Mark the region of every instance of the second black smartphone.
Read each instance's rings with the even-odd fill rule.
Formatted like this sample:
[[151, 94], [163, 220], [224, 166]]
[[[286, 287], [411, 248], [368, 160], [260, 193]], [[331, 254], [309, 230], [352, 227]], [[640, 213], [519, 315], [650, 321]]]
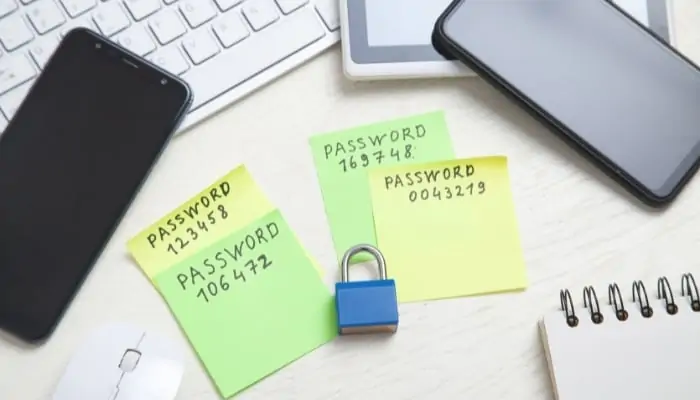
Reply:
[[59, 45], [0, 138], [0, 328], [26, 341], [44, 340], [52, 332], [171, 136], [188, 110], [192, 95], [186, 84], [178, 78], [158, 69], [109, 41], [85, 29], [78, 29], [70, 32]]
[[673, 200], [697, 169], [700, 156], [700, 69], [693, 63], [608, 0], [571, 1], [567, 0], [455, 0], [437, 21], [433, 37], [437, 49], [455, 56], [489, 82], [504, 92], [590, 158], [647, 204], [661, 206]]

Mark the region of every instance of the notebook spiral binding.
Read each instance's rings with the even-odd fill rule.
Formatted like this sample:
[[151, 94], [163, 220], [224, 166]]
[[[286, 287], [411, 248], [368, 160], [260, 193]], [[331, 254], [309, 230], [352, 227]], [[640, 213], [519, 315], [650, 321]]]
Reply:
[[[632, 283], [632, 302], [638, 304], [638, 312], [645, 318], [651, 318], [654, 314], [654, 310], [650, 305], [648, 293], [643, 281], [637, 280]], [[602, 324], [604, 320], [598, 296], [592, 286], [588, 286], [583, 289], [583, 305], [588, 311], [591, 321], [595, 324]], [[657, 298], [664, 301], [664, 308], [667, 313], [673, 315], [678, 314], [679, 308], [675, 301], [671, 284], [665, 276], [657, 279]], [[700, 293], [693, 274], [687, 273], [682, 275], [681, 282], [681, 297], [690, 297], [690, 307], [695, 312], [700, 312]], [[614, 308], [616, 320], [623, 322], [627, 320], [630, 312], [624, 305], [622, 293], [617, 283], [608, 284], [608, 305]], [[575, 327], [579, 325], [580, 320], [576, 313], [571, 293], [568, 289], [562, 289], [560, 293], [561, 308], [565, 315], [565, 320], [568, 326]]]

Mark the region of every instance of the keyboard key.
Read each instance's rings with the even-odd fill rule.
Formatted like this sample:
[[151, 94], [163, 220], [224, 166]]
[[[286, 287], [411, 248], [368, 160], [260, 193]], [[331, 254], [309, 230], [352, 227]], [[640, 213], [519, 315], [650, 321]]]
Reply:
[[127, 8], [131, 14], [133, 18], [137, 21], [141, 20], [154, 13], [160, 9], [160, 0], [124, 0]]
[[4, 117], [0, 116], [0, 136], [1, 136], [8, 124], [7, 120]]
[[29, 28], [19, 14], [0, 21], [0, 42], [7, 51], [11, 51], [18, 48], [33, 39], [34, 36]]
[[61, 11], [55, 3], [50, 1], [42, 1], [31, 6], [27, 14], [29, 20], [35, 29], [40, 34], [44, 34], [63, 24], [65, 20]]
[[228, 13], [214, 21], [212, 25], [214, 32], [222, 45], [227, 48], [239, 42], [249, 36], [249, 32], [241, 16], [237, 13]]
[[128, 27], [130, 25], [130, 21], [118, 3], [114, 2], [101, 4], [98, 10], [93, 15], [94, 20], [101, 32], [106, 36], [112, 36]]
[[14, 57], [6, 57], [0, 58], [0, 94], [3, 94], [16, 87], [30, 80], [36, 76], [36, 71], [28, 58], [20, 56], [16, 56]]
[[0, 17], [3, 17], [10, 14], [15, 11], [18, 7], [14, 0], [0, 0]]
[[29, 51], [32, 58], [38, 67], [39, 69], [43, 69], [46, 63], [55, 50], [59, 42], [53, 37], [49, 36], [43, 39], [33, 41], [29, 47]]
[[134, 26], [121, 33], [118, 37], [118, 41], [121, 45], [139, 56], [144, 56], [154, 51], [157, 47], [143, 26]]
[[95, 7], [97, 3], [97, 0], [60, 0], [67, 13], [73, 18], [86, 12]]
[[195, 28], [200, 26], [216, 16], [216, 10], [209, 0], [182, 0], [179, 6], [180, 10], [190, 27]]
[[[194, 93], [193, 105], [190, 110], [195, 110], [216, 97], [239, 85], [245, 81], [322, 38], [326, 33], [325, 29], [312, 9], [304, 9], [292, 14], [286, 18], [224, 52], [205, 64], [195, 68], [191, 69], [182, 76], [192, 88]], [[216, 77], [216, 82], [212, 82], [212, 77]], [[262, 47], [266, 51], [259, 51]]]
[[278, 5], [284, 14], [288, 14], [294, 11], [307, 4], [308, 4], [308, 0], [276, 0]]
[[180, 75], [189, 69], [189, 65], [177, 47], [173, 46], [167, 46], [159, 49], [147, 58], [152, 62], [167, 71], [176, 75]]
[[338, 4], [338, 0], [316, 0], [316, 8], [329, 30], [334, 31], [338, 30], [340, 26]]
[[167, 44], [186, 33], [186, 29], [177, 14], [173, 11], [163, 11], [152, 17], [149, 21], [149, 25], [157, 40], [162, 44]]
[[31, 87], [31, 83], [27, 83], [23, 85], [14, 89], [0, 97], [0, 108], [4, 116], [9, 120], [11, 120], [26, 96], [26, 95]]
[[65, 36], [69, 32], [73, 29], [80, 27], [87, 28], [93, 31], [98, 32], [91, 20], [86, 18], [81, 18], [83, 19], [69, 21], [68, 23], [63, 26], [60, 33], [61, 37]]
[[216, 43], [215, 40], [207, 30], [200, 30], [190, 33], [183, 41], [183, 47], [193, 64], [200, 64], [217, 54], [219, 52], [219, 48]]
[[242, 9], [243, 13], [251, 26], [252, 26], [254, 30], [259, 31], [279, 19], [279, 15], [277, 8], [273, 2], [275, 0], [248, 0], [243, 4]]
[[219, 8], [222, 12], [226, 11], [241, 3], [244, 0], [215, 0], [215, 2]]

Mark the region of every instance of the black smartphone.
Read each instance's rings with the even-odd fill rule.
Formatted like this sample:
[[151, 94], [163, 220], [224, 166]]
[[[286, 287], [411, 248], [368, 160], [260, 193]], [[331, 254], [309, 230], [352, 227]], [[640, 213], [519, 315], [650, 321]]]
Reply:
[[187, 84], [91, 31], [79, 28], [68, 33], [56, 49], [0, 138], [0, 328], [28, 342], [42, 341], [50, 336], [157, 159], [188, 110], [193, 97]]
[[697, 169], [700, 152], [700, 68], [613, 3], [606, 0], [455, 0], [436, 21], [432, 39], [436, 50], [449, 53], [463, 62], [600, 165], [605, 172], [617, 180], [644, 202], [653, 206], [662, 206], [674, 199]]

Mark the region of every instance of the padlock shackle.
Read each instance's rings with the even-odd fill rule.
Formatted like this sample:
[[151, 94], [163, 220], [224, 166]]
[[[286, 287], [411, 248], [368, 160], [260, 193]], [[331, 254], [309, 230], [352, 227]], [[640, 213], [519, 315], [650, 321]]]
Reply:
[[372, 245], [366, 244], [362, 244], [351, 247], [344, 255], [341, 264], [341, 282], [348, 282], [349, 276], [350, 259], [355, 255], [362, 252], [368, 252], [376, 259], [379, 271], [379, 279], [386, 280], [387, 276], [386, 263], [384, 257], [380, 251]]

